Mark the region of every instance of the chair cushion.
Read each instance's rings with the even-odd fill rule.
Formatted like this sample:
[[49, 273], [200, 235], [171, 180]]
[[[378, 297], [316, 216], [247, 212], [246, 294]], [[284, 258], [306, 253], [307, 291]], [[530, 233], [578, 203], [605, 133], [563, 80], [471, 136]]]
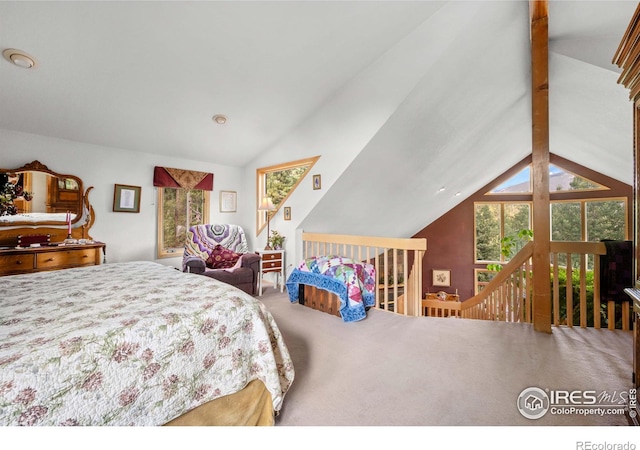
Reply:
[[207, 267], [214, 269], [222, 269], [231, 268], [235, 266], [239, 259], [242, 255], [226, 248], [218, 244], [213, 249], [209, 257], [206, 262]]

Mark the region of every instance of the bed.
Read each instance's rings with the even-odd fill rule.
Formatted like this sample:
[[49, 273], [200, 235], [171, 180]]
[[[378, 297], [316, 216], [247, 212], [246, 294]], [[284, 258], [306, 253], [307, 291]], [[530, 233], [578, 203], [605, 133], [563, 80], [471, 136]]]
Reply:
[[[339, 316], [346, 322], [355, 322], [366, 318], [366, 312], [370, 307], [375, 305], [375, 291], [376, 285], [375, 268], [372, 264], [356, 261], [352, 259], [337, 255], [325, 255], [306, 258], [293, 269], [286, 282], [289, 298], [292, 303], [296, 302]], [[334, 294], [337, 298], [328, 298], [322, 291]], [[312, 298], [319, 298], [316, 303]], [[305, 287], [313, 288], [305, 291]]]
[[48, 426], [75, 425], [151, 426], [164, 425], [273, 425], [295, 373], [286, 345], [272, 316], [260, 301], [234, 287], [210, 278], [186, 273], [152, 262], [129, 262], [3, 277], [0, 305], [0, 425], [25, 425]]

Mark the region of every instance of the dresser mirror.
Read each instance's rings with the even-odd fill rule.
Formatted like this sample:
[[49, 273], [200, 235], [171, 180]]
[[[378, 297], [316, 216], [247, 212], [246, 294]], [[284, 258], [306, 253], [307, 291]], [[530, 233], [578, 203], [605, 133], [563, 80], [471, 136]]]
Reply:
[[37, 161], [35, 161], [22, 167], [14, 169], [0, 169], [0, 193], [3, 197], [0, 201], [0, 226], [29, 225], [49, 224], [47, 225], [67, 224], [70, 218], [72, 224], [81, 220], [83, 211], [83, 193], [82, 180], [76, 176], [59, 174], [52, 171]]
[[94, 218], [93, 210], [88, 201], [88, 194], [91, 188], [84, 190], [82, 180], [74, 175], [57, 173], [38, 161], [34, 161], [24, 166], [16, 168], [0, 168], [0, 236], [14, 236], [13, 230], [26, 229], [31, 233], [45, 231], [63, 239], [71, 234], [74, 238], [86, 238], [88, 229], [93, 224]]

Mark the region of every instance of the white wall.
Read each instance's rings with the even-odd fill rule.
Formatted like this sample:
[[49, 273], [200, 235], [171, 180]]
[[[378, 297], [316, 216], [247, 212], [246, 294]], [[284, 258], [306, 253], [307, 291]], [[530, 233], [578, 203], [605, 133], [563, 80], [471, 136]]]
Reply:
[[[247, 197], [243, 180], [244, 172], [239, 168], [187, 160], [178, 157], [166, 157], [51, 138], [0, 129], [0, 168], [17, 168], [36, 159], [56, 172], [75, 175], [82, 179], [85, 187], [94, 187], [89, 196], [89, 200], [95, 210], [96, 222], [90, 233], [93, 239], [107, 243], [107, 262], [117, 262], [139, 260], [156, 260], [157, 224], [157, 207], [156, 203], [157, 189], [153, 187], [153, 169], [155, 165], [210, 172], [214, 173], [214, 189], [211, 195], [210, 222], [235, 223], [249, 230], [255, 229], [241, 222], [241, 213], [219, 213], [219, 190], [238, 191], [238, 209], [247, 208]], [[114, 184], [141, 186], [141, 198], [140, 213], [112, 212], [114, 189]], [[163, 264], [179, 267], [181, 263], [181, 256], [174, 258], [164, 258], [157, 261]], [[247, 232], [251, 244], [251, 233]]]

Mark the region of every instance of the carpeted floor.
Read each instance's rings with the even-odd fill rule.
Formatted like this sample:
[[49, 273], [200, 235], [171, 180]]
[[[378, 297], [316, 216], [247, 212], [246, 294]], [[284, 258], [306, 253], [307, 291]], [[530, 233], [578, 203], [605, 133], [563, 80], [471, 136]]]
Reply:
[[552, 334], [538, 333], [529, 325], [471, 320], [406, 317], [371, 309], [366, 320], [346, 324], [339, 318], [289, 302], [287, 294], [269, 287], [260, 298], [275, 317], [293, 359], [296, 375], [276, 424], [282, 426], [440, 426], [456, 425], [521, 426], [536, 425], [595, 426], [628, 425], [625, 415], [606, 414], [547, 414], [536, 420], [525, 418], [517, 408], [518, 397], [526, 388], [537, 387], [547, 391], [594, 391], [612, 396], [606, 404], [614, 403], [631, 388], [632, 340], [630, 332], [573, 328], [554, 328]]

